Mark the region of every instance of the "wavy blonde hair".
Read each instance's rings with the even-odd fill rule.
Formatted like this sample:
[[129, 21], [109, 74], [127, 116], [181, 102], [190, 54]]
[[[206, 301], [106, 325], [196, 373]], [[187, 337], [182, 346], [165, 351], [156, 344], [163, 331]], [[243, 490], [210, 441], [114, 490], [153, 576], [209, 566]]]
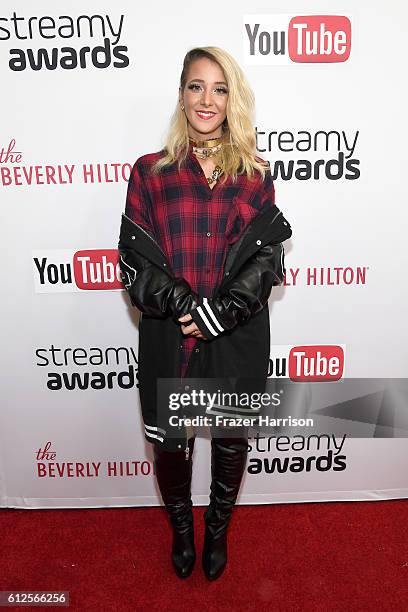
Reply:
[[[269, 164], [256, 155], [256, 140], [252, 123], [255, 106], [255, 98], [252, 90], [242, 70], [234, 58], [223, 49], [213, 46], [196, 47], [187, 52], [183, 62], [183, 67], [180, 79], [180, 88], [184, 91], [190, 66], [196, 60], [205, 57], [217, 63], [223, 71], [229, 92], [227, 104], [227, 115], [222, 127], [223, 146], [220, 152], [219, 159], [224, 171], [221, 181], [225, 182], [229, 176], [236, 182], [237, 174], [246, 172], [251, 180], [255, 170], [259, 171], [263, 180]], [[152, 173], [158, 173], [163, 168], [177, 161], [179, 169], [186, 159], [189, 147], [188, 121], [178, 102], [176, 108], [172, 116], [164, 148], [164, 154], [152, 167]]]

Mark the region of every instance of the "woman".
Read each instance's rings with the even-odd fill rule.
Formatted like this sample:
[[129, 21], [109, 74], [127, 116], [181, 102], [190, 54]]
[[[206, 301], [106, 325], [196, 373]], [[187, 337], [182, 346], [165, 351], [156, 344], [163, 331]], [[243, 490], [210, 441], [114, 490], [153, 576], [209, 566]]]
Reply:
[[[175, 381], [179, 392], [189, 390], [185, 378], [266, 381], [270, 347], [268, 299], [273, 285], [282, 284], [285, 271], [283, 241], [291, 236], [291, 228], [275, 204], [273, 183], [268, 163], [255, 155], [256, 145], [252, 121], [254, 97], [242, 71], [230, 54], [217, 47], [192, 48], [185, 57], [180, 82], [178, 104], [173, 116], [165, 147], [158, 152], [144, 155], [136, 161], [131, 174], [118, 245], [124, 282], [132, 303], [142, 312], [139, 330], [139, 388], [146, 440], [153, 443], [155, 471], [160, 491], [173, 528], [172, 560], [177, 575], [183, 578], [190, 575], [196, 559], [194, 540], [191, 492], [192, 454], [197, 431], [182, 425], [169, 427], [167, 402], [159, 383], [169, 379]], [[220, 577], [227, 563], [227, 530], [245, 468], [247, 453], [247, 433], [245, 429], [211, 427], [211, 486], [210, 503], [204, 515], [205, 531], [202, 564], [208, 580]]]

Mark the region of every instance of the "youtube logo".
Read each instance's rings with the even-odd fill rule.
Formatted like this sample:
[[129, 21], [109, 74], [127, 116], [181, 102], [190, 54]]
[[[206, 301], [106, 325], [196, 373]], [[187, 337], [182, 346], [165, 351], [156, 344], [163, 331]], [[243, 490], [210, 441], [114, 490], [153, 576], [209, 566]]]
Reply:
[[340, 15], [304, 15], [282, 14], [256, 14], [243, 16], [243, 49], [245, 65], [288, 65], [322, 63], [334, 63], [345, 62], [349, 59], [351, 51], [351, 21], [348, 16]]
[[314, 344], [312, 345], [272, 345], [269, 366], [268, 377], [275, 378], [288, 378], [296, 382], [319, 382], [336, 381], [344, 377], [345, 363], [345, 346], [338, 344]]
[[301, 382], [307, 381], [312, 382], [327, 381], [331, 380], [335, 381], [341, 379], [344, 366], [344, 356], [343, 349], [339, 346], [335, 345], [307, 346], [295, 346], [290, 352], [289, 357], [289, 378], [294, 381]]
[[121, 272], [118, 260], [118, 249], [90, 249], [76, 250], [68, 249], [66, 250], [44, 251], [33, 251], [32, 256], [35, 291], [41, 293], [70, 292], [112, 290], [123, 290], [123, 283], [121, 277]]

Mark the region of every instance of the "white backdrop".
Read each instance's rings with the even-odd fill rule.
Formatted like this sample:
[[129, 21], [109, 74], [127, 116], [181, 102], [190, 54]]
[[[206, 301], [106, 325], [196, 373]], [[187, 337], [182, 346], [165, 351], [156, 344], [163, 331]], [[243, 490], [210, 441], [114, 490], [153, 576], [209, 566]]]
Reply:
[[[220, 3], [208, 0], [204, 12], [179, 0], [170, 3], [98, 2], [6, 2], [0, 8], [0, 70], [2, 89], [0, 184], [2, 223], [2, 278], [3, 398], [0, 419], [0, 505], [16, 507], [80, 507], [160, 504], [152, 466], [152, 448], [143, 438], [135, 375], [137, 371], [138, 317], [116, 275], [117, 242], [130, 169], [138, 156], [161, 148], [176, 97], [184, 53], [194, 46], [217, 45], [229, 51], [244, 68], [256, 96], [258, 148], [275, 172], [276, 202], [292, 225], [293, 238], [286, 242], [286, 282], [271, 294], [271, 366], [277, 367], [300, 345], [313, 352], [321, 347], [344, 354], [342, 378], [407, 377], [406, 198], [404, 181], [407, 162], [405, 25], [408, 11], [403, 0], [347, 2], [248, 2]], [[306, 449], [272, 437], [269, 450], [250, 438], [249, 466], [238, 503], [260, 503], [397, 498], [408, 496], [407, 472], [408, 440], [389, 415], [386, 437], [374, 437], [365, 429], [360, 438], [342, 437], [354, 415], [352, 403], [350, 416], [343, 422], [341, 412], [327, 420], [327, 439], [305, 438]], [[317, 32], [324, 21], [326, 31], [345, 32], [336, 38], [337, 52], [329, 56], [307, 55], [294, 40], [298, 22]], [[311, 468], [267, 472], [263, 466], [274, 460], [328, 456], [329, 452], [342, 454], [345, 470]], [[198, 439], [194, 459], [193, 495], [195, 504], [207, 504], [209, 481], [209, 439]], [[273, 31], [284, 32], [284, 55], [267, 52]], [[367, 423], [378, 425], [385, 414], [373, 411]]]

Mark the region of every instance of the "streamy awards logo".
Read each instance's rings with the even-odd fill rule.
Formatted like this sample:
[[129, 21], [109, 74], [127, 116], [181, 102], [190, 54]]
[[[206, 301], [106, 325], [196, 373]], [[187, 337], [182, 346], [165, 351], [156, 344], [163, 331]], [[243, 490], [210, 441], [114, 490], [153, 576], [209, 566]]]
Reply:
[[31, 71], [80, 70], [92, 68], [102, 69], [111, 68], [125, 68], [129, 66], [128, 47], [123, 43], [122, 34], [124, 15], [95, 14], [91, 15], [62, 15], [58, 16], [46, 15], [20, 15], [15, 11], [10, 15], [0, 16], [0, 44], [3, 52], [0, 56], [5, 57], [5, 47], [8, 51], [8, 68], [14, 72]]
[[118, 388], [123, 389], [131, 389], [138, 386], [138, 361], [136, 353], [133, 347], [119, 346], [95, 346], [90, 347], [84, 346], [60, 346], [52, 342], [50, 346], [38, 346], [35, 350], [35, 364], [39, 369], [40, 375], [38, 379], [49, 391], [58, 392], [62, 391], [87, 392], [91, 390], [98, 391]]

